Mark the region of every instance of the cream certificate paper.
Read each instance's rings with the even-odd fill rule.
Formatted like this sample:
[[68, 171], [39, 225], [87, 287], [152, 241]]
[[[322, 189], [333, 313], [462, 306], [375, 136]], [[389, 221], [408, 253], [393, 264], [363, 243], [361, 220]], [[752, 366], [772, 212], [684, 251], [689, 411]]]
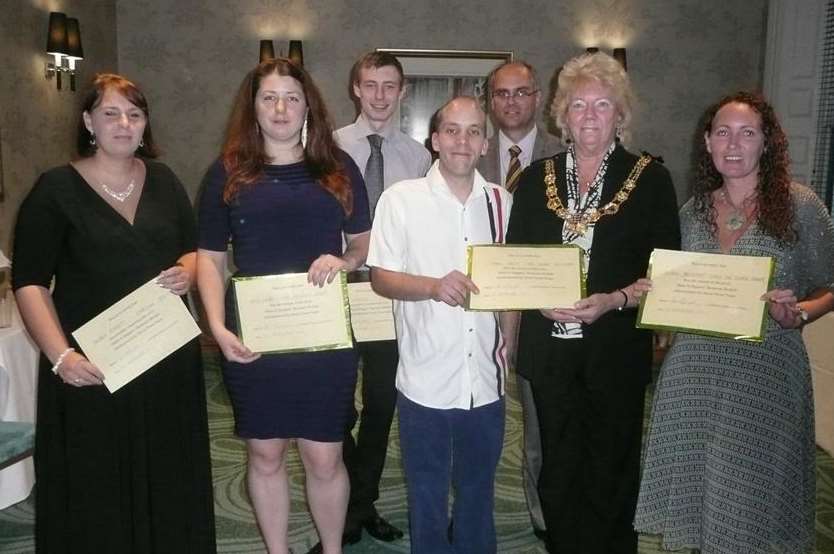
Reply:
[[762, 340], [766, 323], [767, 303], [759, 298], [770, 289], [773, 271], [773, 260], [769, 257], [744, 256], [663, 250], [658, 248], [651, 254], [649, 276], [653, 283], [652, 289], [641, 301], [637, 326], [641, 327], [677, 331], [755, 341]]
[[470, 310], [482, 310], [497, 311], [571, 307], [584, 296], [584, 282], [582, 268], [582, 249], [572, 245], [490, 245], [468, 246], [468, 275], [479, 289], [479, 294], [468, 294], [466, 308]]
[[351, 322], [354, 336], [357, 342], [392, 340], [396, 338], [392, 301], [375, 293], [369, 282], [348, 283]]
[[105, 377], [104, 384], [111, 394], [138, 376], [200, 334], [200, 330], [180, 297], [157, 284], [155, 278], [135, 290], [89, 321], [72, 333], [87, 358], [102, 371]]
[[352, 344], [345, 272], [341, 272], [332, 282], [321, 287], [308, 283], [306, 273], [233, 278], [240, 340], [255, 353], [306, 352], [346, 348], [351, 348]]

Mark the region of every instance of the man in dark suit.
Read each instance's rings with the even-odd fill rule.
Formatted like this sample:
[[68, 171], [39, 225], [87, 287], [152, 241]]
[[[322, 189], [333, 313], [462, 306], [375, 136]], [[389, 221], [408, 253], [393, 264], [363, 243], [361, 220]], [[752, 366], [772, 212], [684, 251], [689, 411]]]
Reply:
[[[513, 174], [508, 174], [513, 156], [509, 148], [518, 147], [519, 173], [533, 161], [553, 155], [561, 149], [558, 140], [536, 124], [536, 116], [541, 103], [542, 95], [537, 75], [533, 67], [525, 61], [518, 60], [502, 64], [492, 71], [488, 78], [488, 89], [491, 119], [497, 129], [496, 136], [490, 141], [487, 153], [482, 157], [477, 169], [487, 181], [507, 187], [508, 177], [513, 178]], [[513, 187], [518, 181], [509, 183]]]
[[[542, 96], [537, 75], [533, 67], [524, 61], [518, 60], [500, 65], [489, 74], [488, 85], [491, 118], [497, 129], [496, 136], [490, 141], [486, 155], [481, 158], [478, 169], [486, 181], [504, 186], [509, 192], [514, 192], [520, 173], [533, 161], [554, 155], [560, 148], [558, 140], [536, 125], [536, 117]], [[545, 536], [545, 525], [537, 489], [542, 457], [538, 420], [530, 383], [526, 378], [517, 374], [517, 387], [524, 420], [524, 457], [522, 471], [526, 497], [534, 532], [542, 540]]]

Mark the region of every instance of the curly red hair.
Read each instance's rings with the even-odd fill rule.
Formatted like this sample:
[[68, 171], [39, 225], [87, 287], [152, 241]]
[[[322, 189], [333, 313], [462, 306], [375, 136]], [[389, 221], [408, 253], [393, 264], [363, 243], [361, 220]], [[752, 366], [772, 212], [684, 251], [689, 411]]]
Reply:
[[697, 218], [709, 223], [713, 233], [717, 235], [716, 211], [712, 201], [712, 192], [723, 186], [723, 177], [715, 167], [711, 156], [702, 137], [711, 132], [713, 120], [720, 109], [729, 103], [740, 103], [749, 106], [760, 116], [764, 142], [764, 149], [759, 161], [756, 214], [757, 222], [766, 233], [784, 243], [795, 241], [794, 218], [790, 194], [790, 161], [787, 138], [772, 107], [759, 93], [741, 91], [727, 96], [708, 108], [702, 119], [701, 133], [697, 142], [694, 193], [694, 210]]
[[321, 94], [306, 71], [286, 58], [276, 58], [262, 62], [245, 76], [237, 94], [227, 128], [226, 138], [222, 150], [222, 160], [228, 177], [224, 186], [223, 199], [228, 205], [242, 189], [253, 186], [262, 175], [264, 167], [268, 162], [263, 141], [258, 128], [255, 110], [255, 98], [262, 80], [268, 75], [275, 74], [292, 77], [301, 85], [308, 106], [307, 125], [307, 140], [304, 149], [304, 161], [309, 172], [320, 185], [337, 199], [347, 215], [352, 214], [353, 202], [352, 189], [341, 159], [342, 154], [333, 137], [333, 128]]

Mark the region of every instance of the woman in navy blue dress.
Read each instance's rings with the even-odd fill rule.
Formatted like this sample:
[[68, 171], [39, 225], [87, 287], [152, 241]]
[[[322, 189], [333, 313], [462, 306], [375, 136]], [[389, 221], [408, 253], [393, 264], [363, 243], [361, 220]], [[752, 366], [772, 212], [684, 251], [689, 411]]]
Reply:
[[[332, 126], [318, 89], [305, 71], [284, 58], [263, 62], [246, 76], [234, 104], [221, 157], [206, 173], [199, 215], [198, 283], [211, 332], [224, 355], [223, 373], [235, 413], [236, 433], [246, 441], [248, 456], [248, 487], [260, 529], [270, 553], [287, 553], [289, 490], [285, 460], [290, 439], [296, 439], [305, 470], [309, 505], [326, 554], [340, 552], [349, 485], [342, 459], [342, 432], [352, 403], [358, 362], [353, 349], [289, 354], [254, 355], [237, 337], [237, 324], [229, 293], [224, 301], [224, 274], [227, 245], [231, 239], [238, 276], [307, 272], [309, 281], [321, 286], [343, 270], [351, 271], [365, 263], [370, 228], [367, 198], [361, 174], [348, 156], [339, 150], [332, 138]], [[307, 140], [301, 142], [305, 125]]]

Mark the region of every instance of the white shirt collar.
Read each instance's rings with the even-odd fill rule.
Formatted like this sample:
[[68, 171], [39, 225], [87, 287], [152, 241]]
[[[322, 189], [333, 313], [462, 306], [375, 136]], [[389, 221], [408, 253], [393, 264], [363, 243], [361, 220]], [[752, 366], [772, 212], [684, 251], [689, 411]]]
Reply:
[[366, 137], [373, 134], [377, 134], [389, 140], [395, 136], [398, 129], [394, 126], [393, 116], [387, 125], [378, 131], [374, 130], [361, 112], [355, 122], [358, 133], [362, 137]]
[[[437, 191], [447, 196], [455, 202], [460, 204], [458, 199], [451, 190], [439, 168], [439, 160], [436, 160], [432, 165], [426, 176], [429, 186], [432, 190]], [[484, 193], [480, 192], [487, 186], [487, 182], [480, 173], [475, 168], [472, 188], [466, 202], [462, 205], [468, 205], [476, 195]]]

